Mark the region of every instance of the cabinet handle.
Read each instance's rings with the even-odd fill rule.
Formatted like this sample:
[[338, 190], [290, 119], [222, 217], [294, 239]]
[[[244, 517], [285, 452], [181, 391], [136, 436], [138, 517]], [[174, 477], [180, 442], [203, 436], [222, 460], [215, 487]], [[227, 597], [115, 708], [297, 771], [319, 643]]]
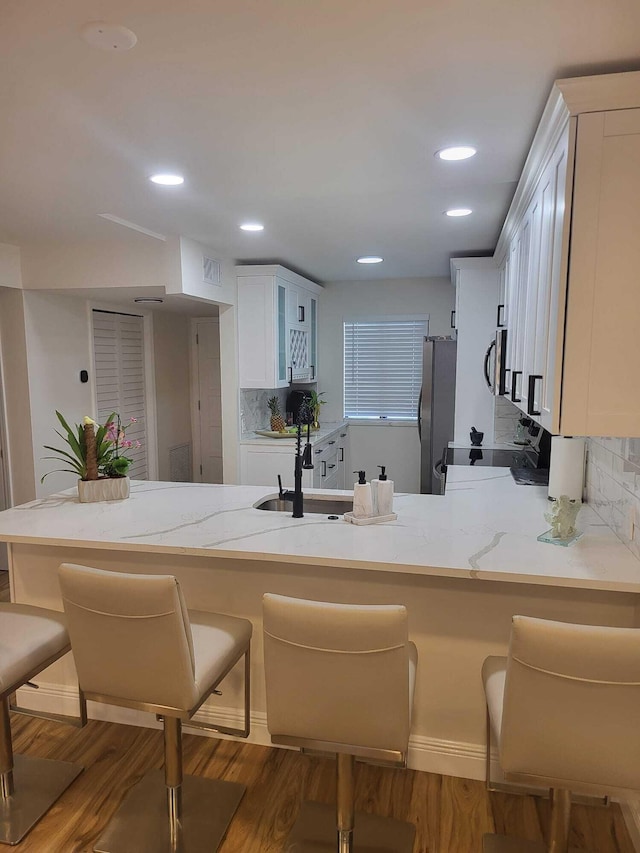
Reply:
[[327, 465], [326, 461], [322, 460], [322, 466], [321, 477], [326, 477], [327, 475]]
[[332, 469], [336, 467], [336, 464], [331, 464], [327, 466], [329, 467], [327, 468]]
[[340, 436], [341, 437], [343, 438], [346, 437], [347, 433], [345, 432], [346, 433], [341, 433]]
[[289, 383], [291, 384], [293, 380], [293, 368], [291, 367], [288, 368], [289, 372]]
[[323, 452], [323, 448], [319, 449], [315, 449], [314, 452], [315, 454], [319, 454]]
[[534, 405], [535, 387], [536, 380], [543, 380], [543, 375], [530, 375], [528, 378], [528, 387], [527, 414], [536, 416], [541, 415], [541, 411], [535, 409]]
[[451, 309], [450, 327], [455, 330], [455, 321], [456, 309], [452, 310]]
[[339, 462], [344, 462], [344, 448], [340, 447], [342, 448], [339, 448], [340, 453]]
[[497, 310], [497, 327], [500, 328], [504, 327], [504, 316], [501, 316], [501, 312], [505, 311], [504, 310], [505, 306], [504, 304], [499, 304]]
[[329, 441], [328, 442], [329, 445], [333, 445], [337, 442], [335, 440], [331, 440]]
[[522, 371], [512, 370], [511, 383], [511, 401], [516, 403], [521, 402], [521, 398], [516, 397], [516, 390], [517, 376], [522, 375]]
[[315, 369], [315, 365], [311, 364], [313, 365], [310, 365], [311, 373], [311, 378], [313, 381], [316, 377]]
[[300, 305], [302, 306], [298, 306], [298, 321], [300, 322], [304, 322], [305, 320], [305, 311], [304, 306]]

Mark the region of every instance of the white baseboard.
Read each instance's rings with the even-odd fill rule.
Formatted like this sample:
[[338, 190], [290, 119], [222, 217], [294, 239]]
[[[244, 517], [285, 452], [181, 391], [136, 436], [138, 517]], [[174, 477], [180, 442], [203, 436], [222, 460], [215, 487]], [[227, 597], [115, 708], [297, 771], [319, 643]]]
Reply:
[[[440, 774], [473, 779], [484, 779], [484, 745], [438, 739], [415, 735], [409, 739], [408, 766], [413, 769]], [[29, 709], [72, 716], [78, 716], [78, 693], [71, 687], [54, 684], [40, 683], [38, 691], [24, 686], [18, 692], [18, 702], [22, 706]], [[144, 727], [161, 728], [153, 714], [92, 702], [88, 702], [88, 714], [90, 718]], [[206, 723], [237, 727], [242, 724], [242, 712], [234, 708], [204, 705], [196, 715], [196, 719]], [[270, 746], [271, 742], [266, 723], [266, 713], [254, 711], [251, 715], [251, 732], [246, 742]], [[222, 735], [191, 729], [185, 724], [185, 732], [214, 737], [227, 737]]]

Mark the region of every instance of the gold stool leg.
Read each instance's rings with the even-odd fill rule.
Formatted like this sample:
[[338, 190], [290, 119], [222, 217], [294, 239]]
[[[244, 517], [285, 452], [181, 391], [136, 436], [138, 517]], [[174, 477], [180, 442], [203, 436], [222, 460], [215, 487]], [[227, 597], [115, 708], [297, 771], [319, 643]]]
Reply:
[[183, 779], [182, 762], [181, 720], [175, 717], [163, 717], [164, 733], [165, 783], [167, 790], [170, 845], [172, 851], [179, 849], [180, 821], [182, 809], [182, 783]]
[[338, 754], [336, 764], [337, 792], [337, 831], [338, 853], [353, 853], [354, 808], [354, 770], [355, 760], [353, 756], [348, 754]]
[[13, 767], [13, 756], [8, 697], [4, 697], [0, 703], [0, 795], [3, 800], [7, 800], [14, 792]]
[[571, 807], [571, 792], [566, 789], [552, 789], [551, 794], [551, 819], [550, 834], [549, 853], [568, 853], [569, 847], [569, 842]]

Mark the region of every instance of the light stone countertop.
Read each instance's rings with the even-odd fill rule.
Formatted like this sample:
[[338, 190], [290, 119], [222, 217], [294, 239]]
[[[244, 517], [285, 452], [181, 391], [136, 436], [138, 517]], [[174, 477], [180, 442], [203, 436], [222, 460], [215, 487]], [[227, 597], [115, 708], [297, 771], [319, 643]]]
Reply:
[[[280, 446], [285, 447], [289, 447], [295, 444], [296, 438], [295, 433], [286, 438], [274, 438], [256, 435], [254, 432], [246, 432], [241, 434], [239, 442], [242, 445], [247, 445], [262, 446], [269, 449]], [[319, 430], [310, 432], [310, 444], [314, 445], [328, 438], [341, 429], [348, 425], [346, 421], [331, 423], [321, 423]], [[306, 428], [303, 428], [302, 435], [303, 442], [306, 442]]]
[[[241, 558], [272, 562], [336, 567], [357, 570], [481, 579], [580, 588], [640, 592], [640, 562], [587, 505], [582, 508], [578, 521], [584, 536], [568, 548], [538, 542], [535, 537], [549, 527], [542, 517], [547, 505], [545, 487], [515, 485], [507, 468], [450, 466], [446, 496], [399, 494], [393, 499], [398, 521], [375, 525], [357, 526], [315, 514], [294, 520], [289, 513], [259, 511], [252, 506], [274, 492], [255, 486], [133, 482], [129, 500], [80, 505], [75, 488], [0, 513], [0, 541], [19, 543]], [[349, 492], [313, 490], [330, 498]]]

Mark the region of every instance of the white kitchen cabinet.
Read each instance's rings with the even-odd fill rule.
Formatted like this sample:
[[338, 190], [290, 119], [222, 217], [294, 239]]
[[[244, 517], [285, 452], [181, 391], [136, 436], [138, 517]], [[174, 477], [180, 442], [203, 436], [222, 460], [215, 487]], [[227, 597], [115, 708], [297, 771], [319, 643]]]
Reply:
[[640, 434], [640, 384], [637, 368], [640, 358], [640, 336], [636, 333], [640, 307], [640, 290], [634, 282], [640, 263], [640, 208], [636, 202], [640, 194], [640, 72], [557, 81], [547, 104], [496, 249], [495, 258], [505, 280], [509, 394], [516, 405], [551, 432], [561, 434], [636, 436]]
[[[292, 489], [294, 484], [295, 446], [293, 441], [285, 439], [279, 440], [243, 441], [240, 446], [240, 477], [242, 485], [261, 485], [274, 489], [278, 487], [278, 474], [282, 476], [283, 487]], [[346, 474], [345, 465], [349, 465], [348, 428], [344, 425], [339, 428], [331, 428], [320, 440], [312, 435], [312, 458], [314, 469], [303, 470], [303, 491], [315, 488], [338, 489], [352, 486], [350, 476]]]
[[318, 301], [322, 287], [278, 265], [236, 267], [238, 287], [238, 350], [240, 387], [274, 389], [288, 386], [292, 382], [308, 382], [317, 379], [317, 343]]

